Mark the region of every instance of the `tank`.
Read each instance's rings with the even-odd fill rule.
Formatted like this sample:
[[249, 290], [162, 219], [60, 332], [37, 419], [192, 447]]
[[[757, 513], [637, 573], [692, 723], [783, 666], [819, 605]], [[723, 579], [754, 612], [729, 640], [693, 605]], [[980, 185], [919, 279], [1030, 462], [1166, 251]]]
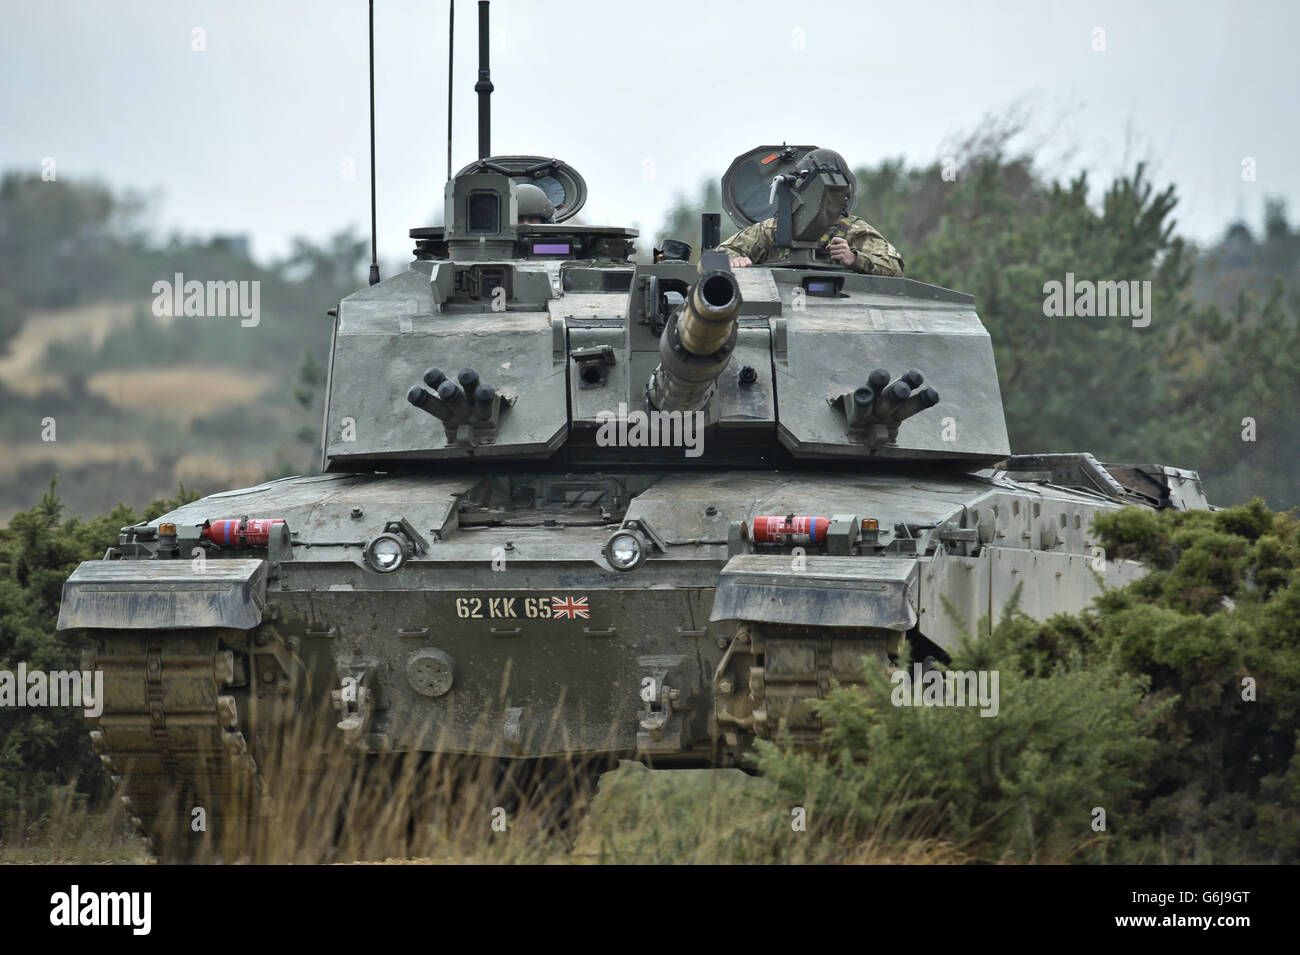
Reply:
[[[195, 806], [222, 806], [223, 825], [249, 824], [262, 797], [298, 784], [293, 769], [270, 755], [284, 736], [309, 727], [358, 764], [377, 753], [450, 754], [536, 782], [565, 766], [587, 779], [625, 759], [661, 768], [744, 767], [758, 739], [816, 747], [822, 727], [807, 703], [863, 678], [864, 658], [889, 667], [908, 642], [912, 659], [943, 658], [965, 634], [987, 633], [1017, 594], [1020, 610], [1038, 618], [1085, 607], [1103, 588], [1136, 580], [1140, 566], [1100, 554], [1089, 529], [1095, 515], [1121, 507], [1207, 508], [1197, 473], [1166, 466], [1103, 464], [1087, 453], [1011, 454], [991, 342], [971, 296], [911, 279], [860, 274], [827, 260], [815, 234], [824, 228], [799, 163], [812, 147], [764, 144], [739, 155], [722, 180], [727, 212], [744, 224], [776, 215], [784, 253], [760, 266], [732, 269], [718, 245], [717, 217], [706, 217], [702, 253], [665, 241], [650, 263], [633, 262], [634, 230], [575, 224], [588, 189], [575, 167], [543, 156], [483, 156], [446, 182], [444, 227], [414, 228], [415, 257], [406, 270], [346, 297], [334, 309], [320, 473], [209, 495], [150, 522], [122, 528], [117, 546], [77, 568], [65, 585], [58, 627], [90, 645], [85, 666], [105, 673], [105, 707], [90, 729], [95, 748], [124, 786], [131, 814], [162, 854], [185, 856], [202, 836], [189, 825]], [[538, 185], [555, 206], [554, 222], [518, 222], [519, 185]]]

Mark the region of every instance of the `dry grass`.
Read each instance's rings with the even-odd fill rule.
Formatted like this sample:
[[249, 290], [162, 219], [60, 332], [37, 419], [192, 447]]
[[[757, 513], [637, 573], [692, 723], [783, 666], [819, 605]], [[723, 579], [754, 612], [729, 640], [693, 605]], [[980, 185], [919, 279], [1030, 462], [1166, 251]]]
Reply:
[[[691, 864], [820, 863], [869, 864], [962, 864], [970, 861], [957, 846], [926, 837], [853, 841], [792, 831], [788, 806], [771, 800], [762, 781], [719, 770], [653, 771], [629, 762], [604, 775], [585, 822], [573, 835], [555, 828], [554, 801], [515, 804], [485, 760], [469, 765], [453, 756], [414, 760], [381, 756], [364, 769], [316, 766], [293, 773], [279, 798], [264, 797], [260, 820], [246, 829], [222, 832], [218, 816], [208, 834], [199, 836], [187, 861], [268, 864]], [[67, 814], [46, 825], [29, 827], [27, 837], [10, 846], [0, 846], [0, 863], [146, 863], [153, 860], [145, 841], [126, 832], [121, 813]]]
[[[92, 374], [86, 381], [87, 390], [119, 408], [178, 420], [186, 423], [223, 407], [252, 403], [274, 386], [274, 378], [265, 374], [252, 374], [243, 368], [195, 364], [156, 369], [112, 369]], [[136, 312], [143, 308], [151, 321], [165, 327], [174, 319], [154, 316], [147, 302], [102, 302], [67, 309], [31, 312], [0, 358], [0, 383], [16, 394], [31, 397], [64, 384], [64, 376], [42, 368], [48, 348], [58, 343], [73, 342], [95, 351], [112, 331], [134, 324]]]
[[0, 459], [0, 478], [12, 478], [24, 469], [37, 464], [47, 465], [51, 472], [104, 463], [133, 463], [148, 460], [150, 453], [148, 445], [142, 441], [132, 441], [93, 443], [63, 441], [43, 442], [37, 441], [29, 443], [8, 445]]
[[181, 456], [174, 463], [173, 482], [180, 482], [190, 487], [201, 487], [217, 489], [248, 487], [266, 479], [266, 463], [260, 460], [246, 460], [215, 454], [192, 452]]
[[899, 832], [892, 817], [897, 800], [866, 839], [830, 827], [811, 825], [819, 809], [812, 801], [800, 806], [809, 824], [807, 832], [795, 829], [792, 803], [780, 797], [766, 781], [732, 770], [655, 771], [634, 763], [624, 763], [617, 772], [604, 777], [588, 823], [574, 848], [574, 860], [621, 864], [744, 864], [767, 863], [800, 864], [965, 864], [971, 860], [958, 847], [931, 835], [932, 828], [924, 823]]
[[116, 407], [127, 411], [175, 420], [186, 426], [195, 419], [235, 406], [254, 402], [274, 386], [271, 376], [250, 373], [240, 369], [209, 365], [181, 365], [143, 371], [136, 369], [118, 369], [99, 372], [87, 378], [86, 389]]
[[41, 820], [29, 820], [20, 816], [6, 819], [3, 831], [11, 835], [0, 843], [0, 864], [16, 865], [33, 864], [142, 864], [151, 861], [146, 841], [136, 834], [123, 813], [120, 801], [114, 800], [104, 811], [88, 812], [83, 805], [84, 800], [69, 789], [60, 792], [52, 810]]
[[[63, 377], [41, 370], [47, 348], [60, 342], [78, 342], [97, 349], [113, 329], [132, 325], [137, 310], [142, 308], [151, 316], [149, 299], [136, 302], [100, 302], [68, 309], [31, 312], [19, 332], [11, 341], [8, 353], [0, 356], [0, 380], [10, 391], [30, 397], [60, 385]], [[172, 320], [165, 318], [155, 320], [164, 325]]]
[[[741, 864], [771, 863], [956, 864], [968, 861], [961, 848], [932, 837], [924, 825], [900, 832], [889, 811], [866, 839], [825, 826], [792, 827], [792, 806], [767, 781], [732, 770], [655, 771], [629, 761], [602, 775], [596, 792], [594, 766], [577, 762], [484, 759], [445, 754], [357, 754], [343, 748], [331, 720], [295, 721], [283, 742], [256, 755], [266, 789], [221, 803], [177, 792], [166, 818], [175, 821], [171, 831], [159, 835], [154, 847], [166, 861], [278, 864], [362, 863], [477, 864]], [[24, 838], [0, 850], [0, 862], [148, 862], [142, 841], [123, 834], [125, 820], [116, 800], [112, 812], [96, 815], [78, 812], [70, 801], [40, 826], [18, 826]], [[206, 832], [191, 832], [194, 806], [206, 808]], [[803, 806], [810, 821], [817, 818], [818, 806]]]
[[[898, 840], [878, 836], [855, 842], [790, 830], [789, 807], [771, 800], [763, 781], [725, 770], [654, 771], [630, 762], [604, 775], [585, 822], [573, 838], [554, 829], [553, 803], [514, 805], [484, 761], [469, 766], [454, 757], [409, 760], [394, 756], [374, 759], [365, 771], [316, 763], [290, 775], [283, 795], [262, 800], [262, 818], [249, 830], [218, 835], [220, 819], [200, 841], [191, 861], [273, 864], [751, 864], [758, 863], [963, 864], [971, 861], [956, 845], [919, 834]], [[119, 808], [97, 815], [69, 809], [43, 824], [27, 826], [21, 839], [0, 847], [0, 864], [148, 863], [153, 859], [144, 840], [131, 833]], [[493, 819], [504, 819], [505, 831], [493, 830]]]

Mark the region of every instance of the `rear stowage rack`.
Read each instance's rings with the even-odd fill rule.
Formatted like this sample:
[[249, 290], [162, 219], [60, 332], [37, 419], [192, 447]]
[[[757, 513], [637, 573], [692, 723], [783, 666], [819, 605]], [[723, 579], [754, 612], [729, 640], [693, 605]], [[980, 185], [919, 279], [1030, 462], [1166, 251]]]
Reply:
[[1006, 460], [1005, 470], [1021, 479], [1040, 480], [1063, 486], [1086, 489], [1115, 500], [1146, 504], [1159, 508], [1188, 509], [1203, 509], [1209, 507], [1197, 472], [1160, 465], [1103, 464], [1088, 452], [1014, 455]]

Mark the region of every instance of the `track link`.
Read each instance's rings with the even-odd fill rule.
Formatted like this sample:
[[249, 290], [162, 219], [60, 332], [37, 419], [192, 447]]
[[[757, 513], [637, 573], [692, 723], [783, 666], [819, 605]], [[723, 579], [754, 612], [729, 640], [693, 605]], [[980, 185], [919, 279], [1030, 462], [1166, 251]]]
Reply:
[[242, 728], [235, 694], [222, 692], [235, 682], [234, 651], [222, 648], [222, 630], [204, 629], [167, 631], [90, 631], [94, 645], [82, 665], [104, 673], [104, 705], [100, 717], [91, 720], [91, 743], [121, 792], [131, 821], [149, 839], [152, 850], [161, 861], [189, 861], [207, 856], [233, 861], [247, 855], [254, 843], [262, 782]]

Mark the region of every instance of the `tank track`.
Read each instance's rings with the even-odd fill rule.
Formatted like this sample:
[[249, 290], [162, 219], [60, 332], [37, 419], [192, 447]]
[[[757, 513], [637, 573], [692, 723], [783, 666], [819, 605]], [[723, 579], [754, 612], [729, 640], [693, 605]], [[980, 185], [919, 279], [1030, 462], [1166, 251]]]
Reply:
[[[164, 631], [88, 631], [94, 645], [83, 654], [82, 668], [104, 673], [104, 707], [99, 717], [89, 719], [91, 743], [121, 796], [129, 820], [146, 839], [151, 853], [160, 861], [170, 863], [205, 861], [259, 861], [259, 840], [275, 817], [274, 801], [245, 734], [248, 712], [242, 724], [237, 694], [248, 694], [246, 665], [229, 646], [244, 646], [246, 633], [213, 628]], [[494, 801], [508, 807], [512, 813], [524, 803], [540, 799], [542, 827], [570, 843], [595, 789], [602, 761], [587, 760], [574, 767], [557, 760], [509, 760], [461, 758], [452, 776], [481, 780]], [[402, 845], [376, 849], [366, 832], [356, 844], [359, 858], [384, 857], [401, 851]], [[346, 812], [347, 804], [333, 805], [327, 798], [321, 819]], [[409, 807], [424, 820], [427, 807], [417, 800]], [[195, 830], [196, 809], [203, 809], [204, 830]], [[383, 780], [371, 779], [364, 786], [383, 792]], [[365, 773], [364, 758], [354, 768]]]
[[91, 720], [91, 743], [121, 793], [129, 819], [149, 841], [151, 851], [162, 861], [188, 861], [208, 852], [235, 859], [251, 848], [263, 784], [240, 723], [236, 696], [222, 692], [236, 681], [234, 652], [220, 647], [225, 630], [205, 629], [166, 631], [90, 631], [95, 646], [83, 657], [83, 668], [104, 672], [104, 702], [101, 716]]

